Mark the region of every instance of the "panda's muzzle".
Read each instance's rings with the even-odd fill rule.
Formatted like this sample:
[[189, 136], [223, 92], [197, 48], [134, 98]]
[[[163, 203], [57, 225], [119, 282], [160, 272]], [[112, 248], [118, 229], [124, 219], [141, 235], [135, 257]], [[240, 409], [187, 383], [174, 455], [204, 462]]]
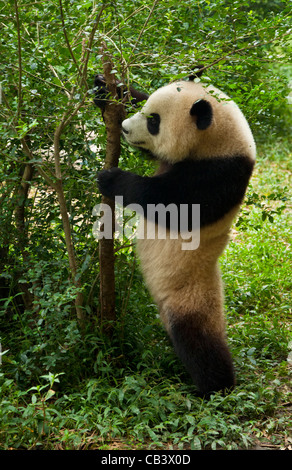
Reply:
[[122, 126], [122, 132], [125, 138], [129, 144], [136, 146], [140, 146], [145, 144], [145, 141], [131, 141], [131, 140], [127, 138], [127, 136], [130, 132], [127, 130]]

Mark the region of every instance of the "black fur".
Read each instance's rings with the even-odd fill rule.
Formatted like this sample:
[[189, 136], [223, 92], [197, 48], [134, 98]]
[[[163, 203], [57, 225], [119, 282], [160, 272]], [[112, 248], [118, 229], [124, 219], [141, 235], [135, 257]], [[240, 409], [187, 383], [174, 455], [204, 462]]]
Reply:
[[[199, 160], [186, 160], [176, 163], [167, 172], [151, 177], [141, 176], [116, 168], [101, 171], [98, 176], [99, 188], [102, 194], [112, 199], [116, 196], [123, 196], [124, 207], [133, 204], [139, 204], [143, 210], [142, 215], [148, 217], [147, 205], [152, 204], [156, 205], [161, 203], [165, 206], [173, 204], [178, 205], [178, 213], [180, 204], [188, 204], [188, 230], [194, 229], [192, 218], [192, 204], [200, 204], [200, 226], [202, 227], [216, 222], [242, 201], [253, 169], [254, 162], [245, 156], [236, 156]], [[165, 224], [169, 229], [169, 218]], [[155, 214], [155, 222], [157, 222], [157, 214]]]
[[189, 81], [193, 81], [196, 79], [194, 78], [199, 78], [201, 77], [203, 73], [205, 68], [204, 65], [200, 65], [198, 64], [193, 73], [188, 77]]
[[150, 134], [152, 135], [156, 135], [159, 133], [160, 125], [160, 115], [156, 113], [154, 113], [150, 115], [152, 116], [147, 117], [147, 128]]
[[196, 121], [197, 128], [200, 130], [204, 130], [208, 128], [211, 124], [212, 123], [213, 113], [211, 104], [207, 101], [203, 99], [200, 99], [195, 102], [192, 106], [191, 110], [190, 111], [191, 116], [196, 116], [197, 120]]
[[[140, 102], [148, 99], [148, 94], [141, 92], [130, 86], [128, 91], [126, 86], [120, 81], [116, 79], [118, 100], [123, 100], [123, 99], [127, 102], [131, 102], [132, 105], [135, 105]], [[109, 93], [106, 87], [106, 83], [103, 74], [97, 74], [94, 79], [94, 98], [93, 100], [95, 105], [104, 111], [106, 105], [109, 99]]]
[[226, 392], [234, 387], [235, 383], [235, 376], [233, 367], [232, 358], [225, 339], [213, 335], [207, 332], [206, 324], [203, 328], [199, 326], [197, 320], [198, 316], [196, 312], [192, 315], [178, 316], [177, 314], [173, 319], [170, 335], [176, 352], [189, 373], [194, 383], [198, 389], [198, 394], [207, 398], [213, 393], [211, 392], [222, 391]]

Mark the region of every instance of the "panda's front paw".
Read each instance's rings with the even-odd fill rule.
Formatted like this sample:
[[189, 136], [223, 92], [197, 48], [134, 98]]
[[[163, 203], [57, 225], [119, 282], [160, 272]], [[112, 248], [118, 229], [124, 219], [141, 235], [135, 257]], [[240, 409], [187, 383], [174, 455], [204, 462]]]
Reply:
[[99, 189], [102, 195], [113, 199], [117, 194], [116, 195], [117, 187], [117, 182], [118, 178], [122, 175], [123, 171], [119, 168], [114, 167], [110, 169], [99, 172], [97, 180]]

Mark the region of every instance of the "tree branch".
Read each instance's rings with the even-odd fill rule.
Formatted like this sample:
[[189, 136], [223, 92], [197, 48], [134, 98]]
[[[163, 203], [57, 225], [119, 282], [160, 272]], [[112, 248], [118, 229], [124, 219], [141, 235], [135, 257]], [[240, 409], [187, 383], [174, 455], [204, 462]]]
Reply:
[[18, 96], [17, 115], [17, 120], [18, 122], [20, 116], [22, 103], [22, 53], [21, 42], [20, 25], [19, 16], [18, 1], [14, 0], [15, 13], [16, 21], [17, 33], [18, 55], [18, 69], [19, 67], [18, 74]]
[[72, 59], [80, 75], [81, 75], [81, 71], [78, 64], [71, 47], [70, 42], [68, 37], [64, 19], [64, 14], [63, 9], [62, 0], [59, 0], [60, 14], [62, 25], [65, 41], [69, 52]]
[[82, 58], [83, 66], [79, 67], [75, 58], [69, 42], [64, 24], [62, 5], [62, 1], [59, 0], [63, 27], [66, 42], [73, 60], [78, 69], [80, 77], [80, 85], [85, 84], [86, 90], [82, 99], [73, 109], [70, 109], [70, 102], [72, 103], [74, 86], [71, 93], [67, 109], [64, 113], [59, 124], [55, 129], [53, 145], [54, 147], [54, 158], [56, 183], [53, 184], [57, 194], [60, 210], [65, 237], [66, 248], [68, 254], [69, 264], [73, 282], [78, 290], [75, 300], [75, 306], [79, 325], [83, 328], [85, 324], [85, 314], [82, 308], [83, 300], [83, 295], [81, 291], [81, 282], [78, 276], [78, 264], [75, 253], [70, 223], [64, 191], [62, 179], [62, 173], [60, 153], [60, 139], [64, 130], [70, 123], [84, 104], [87, 97], [87, 84], [86, 80], [87, 72], [87, 66], [91, 50], [91, 45], [101, 17], [104, 7], [102, 6], [89, 36], [87, 52]]
[[[217, 59], [210, 64], [200, 68], [199, 72], [202, 72], [212, 67], [223, 60], [228, 60], [230, 56], [244, 52], [264, 46], [272, 43], [279, 39], [280, 38], [275, 38], [268, 41], [260, 43], [253, 44], [231, 51], [225, 55]], [[281, 36], [281, 39], [287, 35], [291, 35], [291, 31], [288, 31]]]
[[98, 14], [95, 20], [95, 23], [90, 33], [88, 41], [87, 46], [84, 50], [81, 59], [81, 63], [83, 63], [83, 65], [81, 79], [82, 81], [87, 74], [87, 71], [88, 63], [91, 51], [94, 38], [96, 32], [101, 18], [101, 16], [106, 6], [107, 5], [102, 5]]
[[137, 46], [143, 34], [150, 19], [153, 14], [155, 8], [159, 0], [154, 0], [152, 7], [146, 20], [139, 34], [135, 44], [134, 45], [129, 58], [128, 61], [129, 64], [131, 60]]
[[[107, 205], [111, 208], [112, 220], [112, 235], [111, 239], [102, 238], [99, 242], [99, 256], [100, 278], [100, 309], [101, 325], [103, 326], [104, 322], [111, 322], [106, 324], [107, 332], [111, 334], [113, 327], [113, 323], [116, 319], [115, 306], [115, 277], [114, 266], [115, 262], [114, 247], [114, 225], [115, 211], [114, 202], [102, 195], [102, 203]], [[106, 105], [103, 117], [105, 122], [107, 138], [106, 151], [104, 166], [105, 169], [118, 166], [118, 162], [120, 154], [120, 140], [121, 128], [120, 123], [125, 117], [123, 104], [116, 101], [117, 93], [115, 76], [112, 72], [113, 66], [111, 58], [106, 51], [106, 46], [103, 45], [102, 50], [103, 70], [107, 88], [112, 98]]]

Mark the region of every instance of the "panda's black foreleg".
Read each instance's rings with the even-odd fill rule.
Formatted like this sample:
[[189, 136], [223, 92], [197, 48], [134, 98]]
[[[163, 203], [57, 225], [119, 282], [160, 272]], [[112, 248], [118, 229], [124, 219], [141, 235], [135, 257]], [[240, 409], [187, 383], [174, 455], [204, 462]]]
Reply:
[[198, 395], [209, 398], [212, 393], [219, 391], [228, 392], [235, 386], [235, 378], [232, 358], [226, 342], [224, 338], [207, 332], [206, 325], [204, 329], [197, 324], [192, 315], [178, 316], [172, 316], [170, 335], [175, 350], [178, 356], [186, 368], [198, 390]]

